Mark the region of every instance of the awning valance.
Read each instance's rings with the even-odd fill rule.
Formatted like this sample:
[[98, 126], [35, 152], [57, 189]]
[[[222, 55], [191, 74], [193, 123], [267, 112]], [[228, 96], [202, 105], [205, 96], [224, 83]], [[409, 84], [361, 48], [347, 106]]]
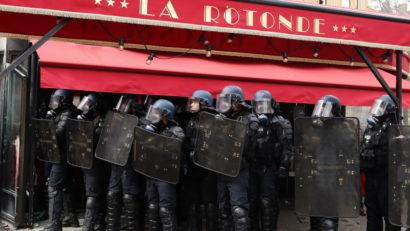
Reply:
[[[41, 88], [64, 88], [77, 90], [158, 95], [188, 97], [196, 89], [206, 89], [216, 96], [224, 86], [232, 84], [241, 86], [244, 90], [247, 99], [251, 99], [256, 90], [265, 89], [271, 91], [273, 96], [281, 102], [298, 103], [313, 103], [325, 94], [332, 94], [340, 97], [344, 105], [361, 106], [369, 106], [375, 98], [385, 93], [371, 72], [366, 68], [344, 67], [329, 65], [294, 63], [262, 62], [251, 59], [207, 59], [200, 56], [186, 56], [175, 59], [161, 60], [155, 60], [150, 66], [145, 63], [147, 57], [145, 53], [130, 51], [120, 51], [116, 48], [91, 46], [57, 42], [49, 42], [38, 51], [41, 63]], [[410, 107], [410, 82], [403, 81], [403, 107]], [[390, 86], [394, 89], [395, 75], [379, 70]]]

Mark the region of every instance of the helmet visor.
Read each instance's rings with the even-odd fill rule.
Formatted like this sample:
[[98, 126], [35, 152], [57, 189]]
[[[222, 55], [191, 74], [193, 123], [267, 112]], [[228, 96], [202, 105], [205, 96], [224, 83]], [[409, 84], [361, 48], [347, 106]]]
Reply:
[[370, 108], [369, 116], [373, 116], [378, 117], [384, 115], [388, 106], [388, 103], [385, 101], [378, 99], [374, 101], [374, 103], [371, 109]]
[[163, 117], [164, 111], [159, 108], [155, 107], [152, 105], [150, 106], [145, 118], [147, 120], [154, 124], [155, 124], [161, 121], [162, 117]]
[[200, 99], [198, 98], [189, 98], [187, 103], [186, 110], [186, 111], [194, 113], [200, 111]]
[[260, 99], [262, 100], [254, 101], [254, 107], [255, 113], [260, 114], [272, 114], [274, 113], [274, 109], [272, 108], [272, 104], [270, 99]]
[[132, 108], [134, 103], [134, 100], [132, 98], [121, 96], [115, 108], [115, 110], [121, 112], [125, 113], [129, 113], [132, 112]]
[[92, 98], [91, 100], [88, 96], [84, 96], [86, 97], [83, 97], [81, 101], [77, 107], [77, 109], [82, 111], [84, 113], [88, 112], [88, 110], [89, 112], [92, 106], [92, 101], [93, 103]]
[[231, 108], [232, 104], [232, 100], [231, 95], [227, 94], [228, 95], [218, 95], [217, 97], [216, 108], [219, 113], [224, 113], [228, 112]]
[[329, 117], [333, 116], [332, 111], [333, 104], [331, 102], [323, 100], [319, 100], [316, 104], [313, 112], [312, 117]]
[[49, 104], [49, 108], [53, 110], [55, 110], [60, 107], [61, 107], [62, 103], [60, 102], [62, 102], [64, 97], [62, 96], [52, 95], [54, 96], [51, 96]]

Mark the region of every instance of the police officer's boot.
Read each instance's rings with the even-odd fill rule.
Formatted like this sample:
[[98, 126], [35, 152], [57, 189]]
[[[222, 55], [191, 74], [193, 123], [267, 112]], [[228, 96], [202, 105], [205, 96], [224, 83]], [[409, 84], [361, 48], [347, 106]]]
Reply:
[[177, 225], [175, 213], [171, 210], [167, 208], [163, 207], [161, 207], [159, 211], [159, 214], [161, 219], [162, 227], [162, 231], [174, 231], [177, 229]]
[[371, 209], [367, 211], [367, 226], [366, 226], [368, 231], [377, 230], [381, 230], [384, 229], [379, 227], [383, 227], [383, 218], [380, 216], [379, 216], [377, 212]]
[[63, 190], [64, 194], [63, 193], [64, 199], [64, 203], [65, 215], [62, 222], [64, 228], [65, 227], [79, 227], [79, 223], [75, 209], [74, 204], [72, 193], [67, 189]]
[[191, 203], [190, 211], [189, 215], [190, 231], [201, 231], [202, 229], [202, 223], [201, 208], [199, 204], [195, 203], [193, 203], [192, 205]]
[[386, 226], [386, 227], [385, 231], [401, 231], [401, 227], [395, 226], [390, 223], [388, 218], [385, 217], [384, 219]]
[[229, 209], [224, 208], [220, 208], [218, 212], [218, 231], [230, 231], [233, 229], [231, 219], [230, 213]]
[[310, 217], [310, 231], [318, 231], [319, 229], [319, 223], [318, 219], [320, 218], [316, 217]]
[[49, 207], [49, 223], [45, 230], [50, 231], [62, 231], [62, 216], [61, 218], [63, 211], [63, 193], [62, 189], [59, 189], [55, 187], [48, 187]]
[[124, 206], [124, 211], [127, 229], [127, 230], [131, 231], [140, 230], [141, 228], [140, 211], [141, 203], [136, 195], [126, 194], [125, 193], [123, 198]]
[[260, 222], [259, 220], [260, 216], [260, 212], [259, 205], [257, 200], [251, 200], [250, 203], [249, 217], [250, 221], [250, 230], [253, 231], [259, 231], [260, 229]]
[[248, 231], [249, 229], [249, 222], [248, 213], [245, 209], [238, 206], [234, 206], [232, 209], [232, 214], [234, 222], [234, 230], [237, 231]]
[[82, 229], [82, 231], [94, 231], [94, 226], [96, 223], [98, 216], [98, 203], [97, 198], [93, 197], [87, 197], [86, 205], [86, 209], [84, 219], [84, 223]]
[[276, 209], [274, 208], [272, 203], [268, 200], [262, 199], [261, 203], [262, 205], [262, 230], [265, 231], [276, 231], [277, 229], [277, 223], [279, 212], [278, 214], [278, 209]]
[[149, 204], [146, 210], [145, 223], [145, 230], [148, 231], [156, 231], [160, 230], [161, 223], [160, 222], [159, 213], [159, 209], [157, 205], [155, 204]]
[[321, 218], [318, 218], [318, 224], [319, 230], [317, 231], [337, 231], [338, 229], [338, 218], [323, 217], [319, 217]]
[[121, 194], [119, 193], [112, 192], [108, 192], [107, 199], [107, 231], [116, 231], [120, 230], [120, 226], [121, 206]]
[[217, 212], [215, 204], [211, 203], [209, 203], [205, 205], [207, 207], [205, 208], [206, 214], [206, 231], [217, 231]]

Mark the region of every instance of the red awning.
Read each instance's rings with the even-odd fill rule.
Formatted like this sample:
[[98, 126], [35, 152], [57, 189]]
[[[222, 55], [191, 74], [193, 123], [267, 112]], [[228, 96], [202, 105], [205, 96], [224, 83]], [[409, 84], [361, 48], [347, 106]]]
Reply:
[[[41, 88], [63, 88], [88, 91], [143, 94], [187, 97], [191, 95], [194, 90], [201, 89], [209, 90], [215, 97], [224, 86], [234, 84], [243, 88], [247, 99], [251, 99], [256, 90], [265, 89], [271, 91], [273, 96], [279, 101], [293, 103], [315, 103], [322, 95], [329, 94], [338, 96], [342, 101], [344, 105], [361, 106], [369, 106], [375, 98], [385, 93], [381, 86], [368, 68], [356, 68], [314, 64], [271, 62], [261, 62], [261, 60], [232, 58], [226, 59], [207, 59], [202, 56], [186, 56], [175, 59], [155, 59], [150, 66], [146, 64], [147, 57], [146, 53], [130, 51], [121, 51], [117, 48], [92, 46], [58, 42], [50, 42], [38, 50], [41, 64]], [[410, 82], [403, 81], [403, 107], [410, 107]], [[392, 89], [395, 85], [395, 76], [381, 70], [379, 70]]]
[[[64, 28], [55, 35], [54, 39], [97, 45], [116, 46], [123, 42], [126, 48], [149, 49], [156, 52], [161, 51], [196, 54], [205, 54], [208, 48], [215, 55], [242, 57], [249, 57], [268, 60], [281, 60], [287, 57], [293, 62], [329, 63], [339, 65], [366, 66], [352, 45], [364, 47], [365, 52], [376, 66], [395, 72], [394, 50], [408, 50], [410, 46], [410, 17], [348, 9], [289, 1], [267, 0], [240, 2], [242, 0], [214, 0], [200, 1], [178, 0], [123, 0], [119, 1], [85, 0], [56, 1], [42, 0], [30, 1], [18, 0], [0, 0], [0, 36], [27, 38], [42, 36], [56, 24], [56, 17], [68, 17], [73, 19]], [[408, 75], [407, 58], [403, 64], [403, 72], [405, 79]], [[210, 44], [204, 45], [199, 38], [206, 38]], [[232, 43], [227, 42], [231, 35], [235, 36]]]

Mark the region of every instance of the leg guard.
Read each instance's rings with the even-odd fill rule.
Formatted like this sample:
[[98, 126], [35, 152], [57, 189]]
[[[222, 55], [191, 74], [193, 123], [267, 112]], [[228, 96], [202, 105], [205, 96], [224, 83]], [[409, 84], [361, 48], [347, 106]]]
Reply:
[[47, 228], [44, 230], [55, 231], [62, 231], [62, 218], [61, 218], [63, 210], [63, 192], [62, 190], [55, 187], [49, 187], [48, 189], [49, 205], [49, 224]]
[[229, 209], [224, 208], [220, 208], [218, 212], [218, 230], [221, 231], [231, 231], [232, 229], [232, 220], [231, 218]]
[[140, 217], [141, 215], [141, 211], [140, 206], [141, 208], [141, 203], [135, 195], [125, 194], [123, 198], [124, 204], [124, 212], [126, 217], [127, 229], [127, 230], [131, 231], [138, 230], [141, 228], [141, 221]]
[[338, 229], [338, 218], [320, 217], [317, 218], [318, 224], [318, 231], [337, 231]]
[[215, 204], [211, 203], [209, 203], [205, 205], [206, 207], [206, 231], [217, 231], [217, 213]]
[[248, 231], [249, 229], [249, 224], [248, 211], [238, 206], [234, 206], [232, 209], [232, 213], [234, 222], [234, 225], [235, 231]]
[[250, 224], [250, 230], [253, 231], [259, 231], [260, 229], [260, 207], [258, 201], [255, 199], [254, 199], [250, 201], [250, 208], [249, 212]]
[[367, 211], [367, 225], [366, 230], [369, 231], [383, 231], [383, 218], [380, 216], [374, 211], [372, 211], [371, 209]]
[[162, 231], [175, 231], [177, 228], [176, 216], [174, 212], [167, 208], [163, 207], [161, 207], [159, 211], [159, 214], [161, 219], [162, 227]]
[[121, 206], [121, 197], [120, 193], [108, 192], [107, 199], [107, 231], [118, 231], [120, 230], [120, 226]]
[[190, 210], [189, 216], [190, 230], [193, 231], [201, 231], [202, 229], [202, 221], [201, 208], [199, 204], [194, 203], [194, 204], [191, 205]]
[[79, 223], [76, 212], [74, 207], [74, 203], [72, 193], [66, 190], [62, 190], [64, 191], [63, 197], [64, 195], [64, 203], [65, 215], [62, 223], [63, 225], [63, 227], [79, 227]]
[[94, 226], [98, 217], [98, 203], [97, 198], [93, 197], [88, 197], [86, 203], [86, 209], [85, 213], [84, 222], [82, 229], [82, 231], [92, 231], [94, 230]]
[[277, 229], [278, 211], [278, 209], [275, 209], [270, 201], [265, 199], [262, 199], [261, 203], [262, 207], [262, 230], [265, 231], [276, 231]]
[[145, 230], [148, 231], [156, 231], [160, 230], [160, 225], [161, 227], [159, 216], [159, 207], [155, 204], [149, 204], [146, 210], [145, 223]]

